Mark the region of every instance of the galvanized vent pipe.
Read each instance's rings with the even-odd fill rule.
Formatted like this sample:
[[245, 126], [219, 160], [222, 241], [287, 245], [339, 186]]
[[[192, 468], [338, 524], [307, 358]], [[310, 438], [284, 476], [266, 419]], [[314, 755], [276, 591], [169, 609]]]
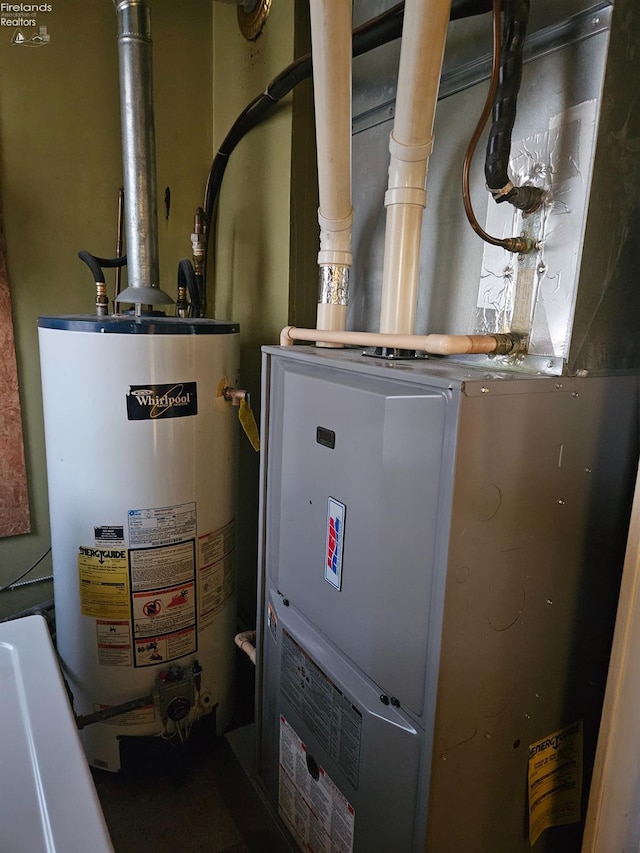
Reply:
[[318, 255], [319, 275], [319, 292], [317, 310], [317, 325], [318, 329], [341, 330], [346, 329], [350, 269], [352, 261], [351, 245], [353, 216], [351, 194], [351, 113], [352, 19], [351, 0], [310, 0], [310, 10], [319, 194], [320, 251]]
[[152, 84], [152, 48], [149, 3], [145, 0], [114, 0], [118, 21], [118, 37], [123, 170], [125, 201], [125, 224], [128, 277], [129, 286], [116, 297], [118, 302], [135, 303], [137, 315], [141, 305], [168, 304], [174, 302], [159, 286], [156, 163]]
[[380, 333], [412, 335], [415, 325], [423, 211], [426, 204], [426, 181], [428, 162], [432, 147], [432, 134], [447, 30], [451, 8], [451, 0], [406, 0], [404, 14], [394, 125], [390, 138], [390, 160], [388, 189], [385, 196], [387, 214], [385, 238]]

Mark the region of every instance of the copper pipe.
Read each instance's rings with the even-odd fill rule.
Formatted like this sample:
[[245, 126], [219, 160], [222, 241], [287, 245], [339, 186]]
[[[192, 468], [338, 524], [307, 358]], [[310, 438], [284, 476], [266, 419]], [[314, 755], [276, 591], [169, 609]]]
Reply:
[[469, 223], [475, 232], [486, 242], [492, 245], [499, 246], [510, 252], [524, 254], [529, 252], [536, 248], [536, 243], [528, 238], [520, 237], [497, 238], [490, 235], [481, 227], [474, 213], [470, 196], [470, 182], [469, 178], [471, 162], [481, 135], [491, 112], [499, 80], [501, 43], [501, 0], [493, 0], [493, 54], [491, 80], [486, 100], [480, 117], [468, 146], [463, 164], [462, 189], [464, 207]]

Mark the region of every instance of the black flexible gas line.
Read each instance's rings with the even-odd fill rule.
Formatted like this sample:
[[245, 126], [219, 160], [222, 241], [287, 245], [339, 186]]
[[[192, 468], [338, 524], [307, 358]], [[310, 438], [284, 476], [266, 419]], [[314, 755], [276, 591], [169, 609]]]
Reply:
[[94, 282], [99, 283], [105, 283], [105, 278], [103, 268], [108, 268], [121, 267], [127, 265], [127, 260], [126, 256], [108, 259], [102, 258], [94, 255], [85, 250], [78, 251], [78, 257], [87, 264], [92, 273], [94, 278]]
[[518, 187], [513, 185], [508, 176], [508, 166], [511, 147], [512, 132], [516, 116], [517, 99], [522, 77], [523, 53], [530, 8], [530, 0], [504, 0], [504, 25], [498, 82], [493, 103], [493, 120], [486, 149], [485, 176], [488, 188], [497, 204], [505, 201], [526, 212], [533, 212], [540, 204], [543, 190], [529, 186]]
[[181, 259], [178, 265], [177, 284], [179, 294], [181, 289], [185, 289], [189, 298], [190, 312], [189, 316], [202, 317], [202, 312], [201, 295], [193, 265], [189, 259]]

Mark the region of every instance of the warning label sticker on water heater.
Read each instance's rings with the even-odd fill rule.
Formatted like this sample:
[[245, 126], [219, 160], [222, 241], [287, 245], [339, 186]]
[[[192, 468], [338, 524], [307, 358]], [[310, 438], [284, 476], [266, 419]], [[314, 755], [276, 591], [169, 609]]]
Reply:
[[196, 538], [196, 502], [182, 504], [157, 508], [132, 509], [128, 510], [128, 522], [129, 544], [132, 548], [166, 545]]
[[79, 546], [78, 563], [81, 613], [86, 616], [117, 620], [130, 619], [129, 582], [127, 550], [118, 548], [102, 548]]
[[200, 604], [199, 623], [200, 630], [211, 624], [216, 616], [232, 598], [235, 588], [234, 554], [235, 546], [235, 519], [232, 519], [229, 523], [214, 531], [200, 536], [198, 542], [199, 559], [198, 584], [198, 592]]
[[129, 559], [131, 583], [131, 599], [133, 618], [134, 666], [148, 666], [163, 661], [172, 660], [197, 650], [196, 616], [195, 543], [194, 539], [166, 546], [133, 549], [129, 551]]

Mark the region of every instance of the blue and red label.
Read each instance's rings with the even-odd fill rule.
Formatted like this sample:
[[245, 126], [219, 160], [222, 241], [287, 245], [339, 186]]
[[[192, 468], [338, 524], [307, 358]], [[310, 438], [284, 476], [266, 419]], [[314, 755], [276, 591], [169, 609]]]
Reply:
[[346, 509], [345, 505], [334, 499], [329, 497], [328, 502], [326, 547], [324, 576], [327, 581], [338, 590], [341, 590], [344, 528]]

